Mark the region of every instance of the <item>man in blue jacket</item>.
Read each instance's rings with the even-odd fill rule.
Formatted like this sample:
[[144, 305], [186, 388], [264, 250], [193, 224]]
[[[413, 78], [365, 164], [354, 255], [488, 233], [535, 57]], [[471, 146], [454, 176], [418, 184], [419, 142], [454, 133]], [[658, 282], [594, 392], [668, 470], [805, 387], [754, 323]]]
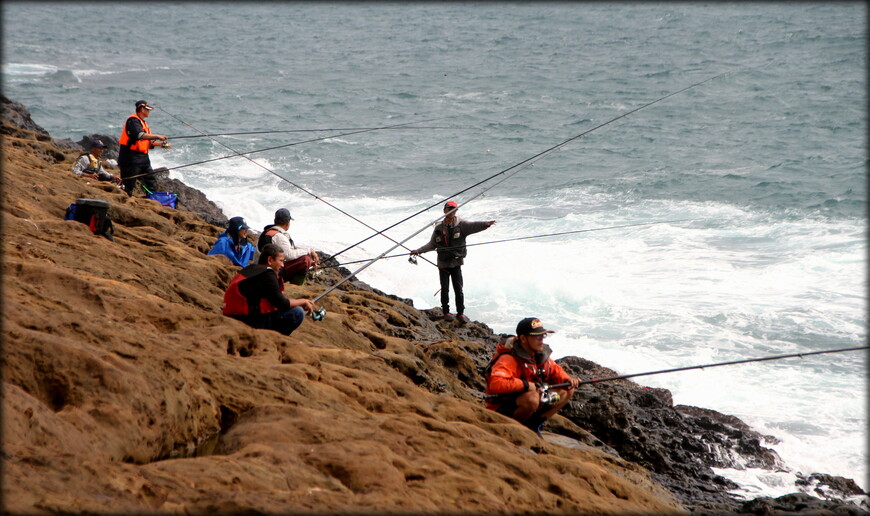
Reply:
[[234, 217], [229, 220], [228, 229], [220, 235], [208, 255], [223, 255], [227, 257], [236, 265], [240, 267], [247, 267], [253, 259], [256, 248], [247, 240], [247, 236], [249, 227], [245, 222], [244, 217]]

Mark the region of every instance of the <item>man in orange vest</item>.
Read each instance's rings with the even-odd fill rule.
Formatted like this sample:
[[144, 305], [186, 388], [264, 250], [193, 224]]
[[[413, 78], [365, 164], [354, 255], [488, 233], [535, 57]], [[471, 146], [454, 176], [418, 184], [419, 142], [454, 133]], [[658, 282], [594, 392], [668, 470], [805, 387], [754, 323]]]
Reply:
[[150, 132], [150, 128], [145, 120], [153, 109], [144, 99], [135, 103], [136, 112], [128, 117], [119, 139], [119, 152], [118, 163], [124, 187], [128, 195], [131, 197], [138, 178], [147, 192], [153, 192], [158, 189], [148, 154], [149, 149], [156, 147], [169, 147], [167, 136]]
[[[544, 328], [540, 319], [530, 317], [519, 321], [516, 330], [516, 336], [504, 339], [498, 344], [494, 357], [486, 368], [487, 398], [486, 407], [516, 420], [533, 430], [540, 436], [543, 424], [569, 401], [580, 380], [572, 377], [550, 357], [552, 349], [544, 343], [544, 336], [554, 332]], [[544, 390], [544, 386], [563, 384], [569, 384], [561, 388]]]

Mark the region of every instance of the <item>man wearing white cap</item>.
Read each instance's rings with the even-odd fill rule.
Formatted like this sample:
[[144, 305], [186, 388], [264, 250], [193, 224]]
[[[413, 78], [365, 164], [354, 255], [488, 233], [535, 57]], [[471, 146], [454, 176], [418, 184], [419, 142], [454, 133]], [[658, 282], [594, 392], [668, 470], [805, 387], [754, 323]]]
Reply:
[[138, 178], [141, 181], [144, 189], [149, 193], [157, 191], [157, 185], [147, 152], [154, 147], [169, 147], [167, 136], [150, 132], [150, 128], [145, 120], [153, 109], [144, 99], [135, 103], [136, 112], [128, 117], [119, 139], [119, 151], [118, 164], [125, 189], [131, 197]]

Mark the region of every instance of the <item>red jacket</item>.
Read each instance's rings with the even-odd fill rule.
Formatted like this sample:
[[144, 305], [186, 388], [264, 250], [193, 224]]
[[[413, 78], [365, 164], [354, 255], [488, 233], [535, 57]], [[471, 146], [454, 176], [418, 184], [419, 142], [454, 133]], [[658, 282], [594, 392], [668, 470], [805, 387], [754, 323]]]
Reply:
[[[507, 394], [518, 394], [528, 391], [533, 384], [540, 383], [545, 383], [550, 385], [568, 382], [571, 377], [565, 372], [563, 368], [550, 358], [552, 351], [549, 346], [545, 345], [543, 351], [532, 358], [525, 350], [520, 347], [517, 337], [510, 337], [499, 342], [495, 353], [487, 369], [486, 376], [487, 385], [486, 394], [490, 395]], [[502, 397], [487, 398], [486, 407], [491, 410], [497, 410], [504, 400]]]
[[230, 316], [253, 316], [270, 313], [279, 310], [285, 311], [290, 309], [289, 301], [283, 296], [284, 284], [272, 269], [264, 265], [252, 264], [239, 271], [232, 279], [225, 293], [222, 314]]

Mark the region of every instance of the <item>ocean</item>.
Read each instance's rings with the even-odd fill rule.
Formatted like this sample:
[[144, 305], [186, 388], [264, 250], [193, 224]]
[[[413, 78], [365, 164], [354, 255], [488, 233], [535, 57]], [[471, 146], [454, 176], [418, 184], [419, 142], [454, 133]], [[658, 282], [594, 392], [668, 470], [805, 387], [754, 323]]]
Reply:
[[[412, 249], [424, 244], [446, 198], [456, 199], [461, 218], [498, 222], [473, 237], [464, 268], [467, 316], [509, 334], [522, 317], [537, 316], [558, 332], [548, 340], [558, 356], [578, 355], [625, 374], [767, 356], [860, 346], [867, 344], [867, 15], [865, 3], [239, 3], [3, 3], [3, 92], [30, 109], [34, 120], [57, 138], [117, 133], [139, 98], [157, 106], [148, 121], [154, 131], [173, 137], [227, 132], [306, 131], [174, 139], [172, 150], [152, 152], [153, 166], [177, 167], [171, 175], [205, 192], [229, 217], [241, 215], [257, 230], [269, 223], [276, 208], [287, 207], [295, 219], [290, 231], [297, 243], [334, 254], [430, 206], [436, 206], [386, 232]], [[737, 494], [751, 496], [793, 493], [795, 475], [821, 472], [849, 477], [868, 490], [866, 352], [851, 352], [722, 367], [638, 378], [640, 384], [670, 389], [676, 403], [711, 408], [737, 417], [781, 442], [773, 447], [789, 466], [782, 471], [719, 470], [742, 486]], [[415, 266], [403, 256], [379, 260], [358, 274], [361, 280], [427, 308], [439, 305], [437, 269], [421, 259]], [[405, 252], [384, 236], [376, 236], [339, 255], [341, 263]], [[527, 166], [512, 167], [568, 139], [589, 132]], [[272, 151], [187, 166], [194, 162], [276, 146]], [[688, 89], [621, 118], [625, 113], [693, 85]], [[352, 134], [349, 129], [407, 125]], [[489, 242], [574, 231], [567, 235]]]

